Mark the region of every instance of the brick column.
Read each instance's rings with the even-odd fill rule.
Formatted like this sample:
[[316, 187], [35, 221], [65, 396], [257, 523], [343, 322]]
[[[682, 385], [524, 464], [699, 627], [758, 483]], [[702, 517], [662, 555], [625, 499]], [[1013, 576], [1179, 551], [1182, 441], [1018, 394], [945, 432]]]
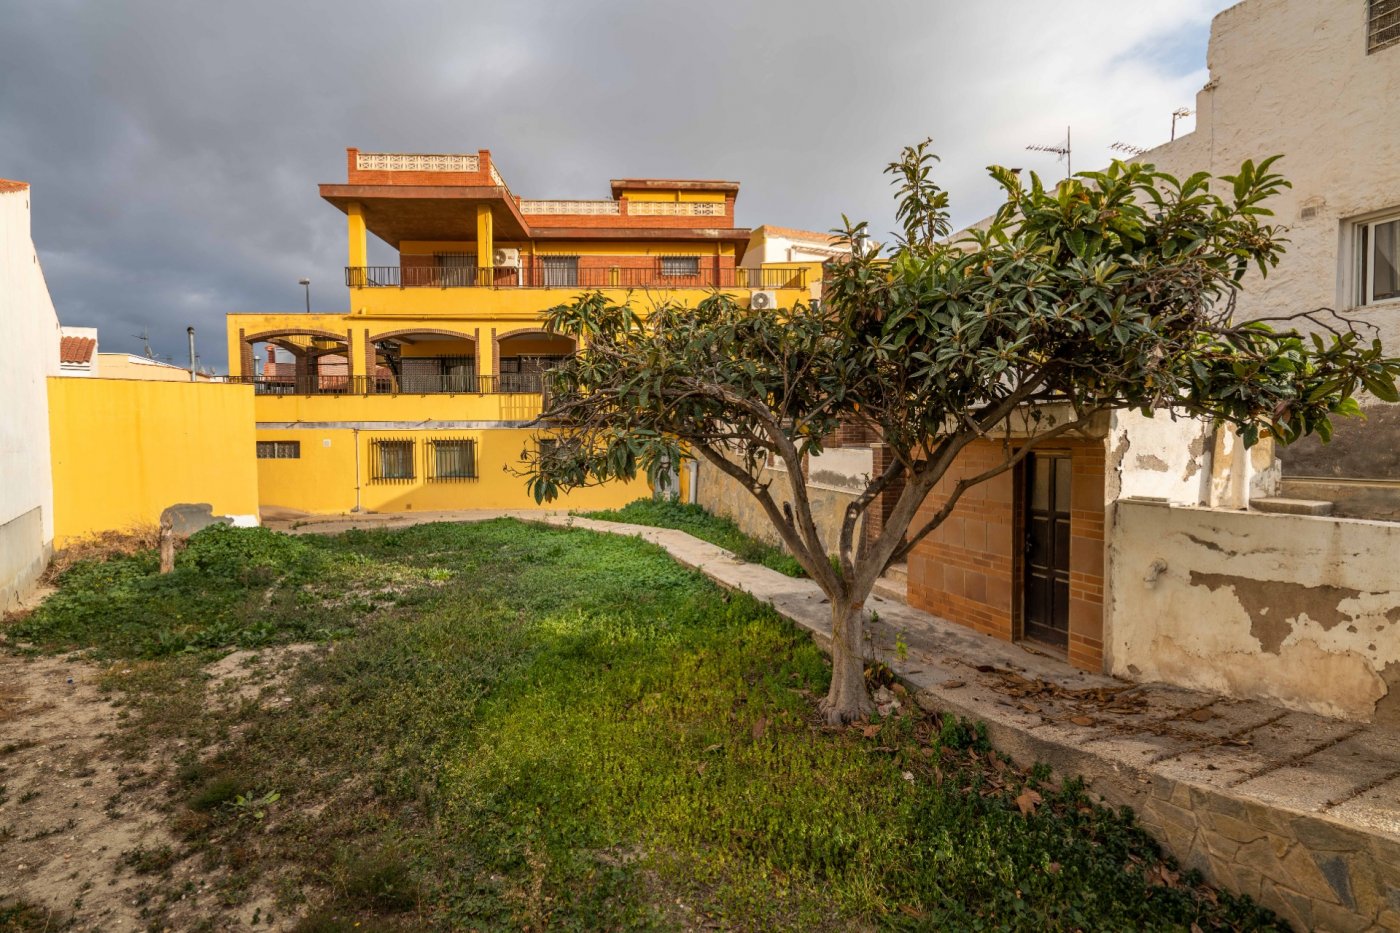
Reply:
[[239, 356], [239, 371], [233, 375], [246, 377], [258, 375], [254, 370], [255, 364], [252, 344], [245, 339], [245, 330], [240, 328], [238, 336], [240, 349]]
[[365, 383], [365, 394], [372, 394], [376, 392], [375, 376], [377, 367], [377, 360], [375, 348], [369, 336], [369, 329], [362, 330], [362, 346], [364, 374], [366, 378]]
[[[864, 527], [867, 542], [873, 542], [883, 530], [905, 485], [904, 478], [901, 477], [888, 485], [867, 509]], [[888, 445], [874, 442], [871, 446], [872, 452], [872, 480], [881, 475], [894, 459]]]

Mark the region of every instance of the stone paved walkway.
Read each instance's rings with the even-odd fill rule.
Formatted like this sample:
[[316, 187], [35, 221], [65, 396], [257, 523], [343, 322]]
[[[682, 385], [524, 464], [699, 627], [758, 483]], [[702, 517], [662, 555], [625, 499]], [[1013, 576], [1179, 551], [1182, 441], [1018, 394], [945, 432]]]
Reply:
[[[878, 618], [869, 626], [872, 656], [882, 657], [913, 689], [921, 706], [986, 722], [994, 745], [1023, 764], [1045, 760], [1063, 775], [1079, 775], [1110, 804], [1133, 806], [1143, 824], [1188, 867], [1197, 869], [1219, 885], [1254, 896], [1301, 929], [1343, 930], [1400, 929], [1400, 732], [1162, 685], [1136, 685], [1075, 670], [1064, 661], [977, 633], [877, 594], [866, 607]], [[727, 588], [749, 592], [829, 645], [830, 609], [815, 584], [737, 559], [732, 553], [676, 530], [589, 520], [560, 513], [483, 511], [307, 519], [293, 530], [328, 534], [354, 527], [398, 527], [432, 521], [472, 521], [507, 516], [643, 538]], [[907, 646], [906, 661], [895, 658], [895, 640], [901, 634]]]

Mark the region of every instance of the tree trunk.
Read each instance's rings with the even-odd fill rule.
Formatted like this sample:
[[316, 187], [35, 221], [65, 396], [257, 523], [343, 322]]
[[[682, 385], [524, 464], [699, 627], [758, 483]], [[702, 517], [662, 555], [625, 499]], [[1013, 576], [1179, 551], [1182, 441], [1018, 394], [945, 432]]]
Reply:
[[172, 572], [174, 568], [175, 556], [175, 538], [172, 523], [168, 516], [163, 516], [160, 523], [159, 538], [160, 574], [166, 574]]
[[832, 599], [832, 678], [828, 694], [818, 707], [829, 725], [844, 725], [870, 714], [875, 709], [865, 682], [865, 662], [863, 648], [863, 605], [856, 605], [842, 600]]

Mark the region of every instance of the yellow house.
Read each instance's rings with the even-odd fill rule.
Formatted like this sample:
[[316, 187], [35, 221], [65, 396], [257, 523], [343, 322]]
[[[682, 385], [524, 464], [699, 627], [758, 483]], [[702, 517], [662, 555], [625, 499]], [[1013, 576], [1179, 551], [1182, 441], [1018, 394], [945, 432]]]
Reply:
[[[534, 508], [522, 478], [514, 472], [534, 440], [544, 371], [576, 350], [572, 340], [543, 330], [544, 312], [587, 291], [602, 290], [616, 300], [697, 302], [718, 288], [748, 302], [786, 306], [809, 297], [820, 262], [742, 264], [752, 231], [734, 226], [735, 181], [625, 178], [611, 182], [611, 198], [596, 200], [530, 200], [513, 194], [486, 150], [465, 154], [372, 153], [347, 150], [347, 182], [320, 186], [321, 197], [346, 214], [348, 230], [347, 309], [342, 313], [233, 313], [227, 318], [231, 380], [253, 383], [261, 505], [321, 513], [476, 508]], [[648, 492], [638, 481], [576, 491], [555, 507], [616, 506]], [[369, 265], [370, 234], [398, 252], [392, 265]]]

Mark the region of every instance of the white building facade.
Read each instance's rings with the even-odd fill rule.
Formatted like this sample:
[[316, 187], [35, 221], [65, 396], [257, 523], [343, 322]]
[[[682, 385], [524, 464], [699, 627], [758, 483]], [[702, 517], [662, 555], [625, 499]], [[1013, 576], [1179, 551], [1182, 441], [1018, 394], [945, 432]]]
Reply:
[[59, 325], [31, 236], [29, 185], [0, 179], [0, 358], [0, 398], [5, 399], [5, 413], [0, 419], [0, 609], [10, 609], [31, 590], [51, 556], [54, 532], [47, 379], [59, 371]]

